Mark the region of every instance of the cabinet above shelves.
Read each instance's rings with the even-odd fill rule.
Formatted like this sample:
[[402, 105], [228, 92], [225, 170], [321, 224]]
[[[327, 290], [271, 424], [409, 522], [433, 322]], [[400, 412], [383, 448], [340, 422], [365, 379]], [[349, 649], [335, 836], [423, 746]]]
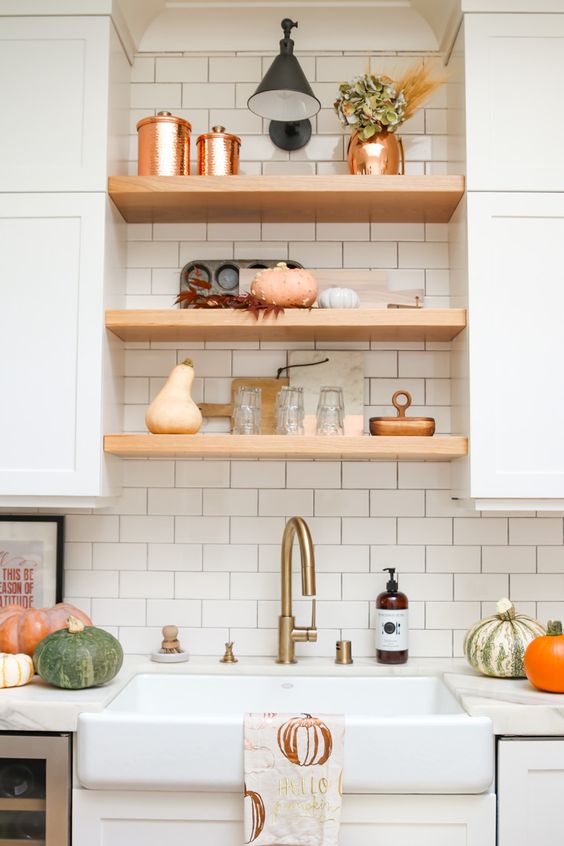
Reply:
[[276, 317], [270, 316], [257, 319], [248, 312], [228, 310], [172, 309], [166, 310], [115, 310], [106, 312], [106, 327], [124, 341], [200, 341], [205, 340], [228, 341], [301, 341], [313, 340], [328, 341], [450, 341], [466, 327], [466, 311], [462, 309], [289, 309]]
[[250, 221], [277, 222], [448, 222], [464, 193], [465, 177], [453, 175], [427, 176], [373, 176], [343, 175], [321, 176], [296, 175], [292, 176], [154, 176], [150, 177], [120, 176], [109, 177], [109, 194], [124, 218], [128, 223], [215, 222], [246, 222]]
[[404, 437], [337, 437], [264, 435], [256, 436], [234, 435], [163, 435], [141, 434], [109, 434], [104, 437], [104, 452], [123, 457], [230, 458], [276, 458], [280, 459], [313, 458], [393, 460], [450, 460], [467, 455], [467, 438], [462, 436]]

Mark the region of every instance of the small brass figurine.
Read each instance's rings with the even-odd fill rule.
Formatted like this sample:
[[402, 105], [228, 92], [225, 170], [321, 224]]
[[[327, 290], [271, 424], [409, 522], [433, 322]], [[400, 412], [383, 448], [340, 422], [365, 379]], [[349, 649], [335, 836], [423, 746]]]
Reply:
[[233, 651], [233, 642], [226, 642], [225, 645], [225, 652], [223, 656], [220, 660], [221, 663], [233, 664], [238, 662], [238, 659], [234, 656]]
[[177, 640], [178, 632], [178, 626], [165, 626], [162, 628], [163, 640], [159, 652], [165, 654], [178, 653], [182, 653], [184, 652], [178, 639]]

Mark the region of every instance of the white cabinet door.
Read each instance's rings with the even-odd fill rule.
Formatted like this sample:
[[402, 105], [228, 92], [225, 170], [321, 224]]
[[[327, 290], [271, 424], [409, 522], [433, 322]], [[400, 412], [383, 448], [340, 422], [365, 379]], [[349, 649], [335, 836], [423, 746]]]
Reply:
[[[73, 842], [82, 846], [162, 846], [177, 846], [181, 844], [212, 844], [216, 846], [241, 846], [245, 841], [243, 822], [243, 797], [235, 794], [108, 791], [74, 789], [73, 794]], [[339, 846], [474, 846], [495, 846], [495, 794], [479, 796], [374, 796], [344, 795]]]
[[467, 190], [506, 191], [564, 191], [564, 157], [563, 153], [564, 111], [561, 107], [561, 81], [564, 77], [564, 14], [465, 14], [467, 163]]
[[470, 496], [476, 498], [564, 499], [564, 493], [564, 194], [512, 194], [468, 193], [468, 272], [470, 411]]
[[0, 185], [2, 191], [104, 191], [106, 187], [106, 161], [108, 121], [108, 84], [111, 22], [109, 17], [6, 17], [0, 18], [0, 101], [2, 105], [0, 140]]
[[91, 496], [100, 494], [102, 463], [102, 365], [104, 349], [103, 311], [105, 198], [103, 194], [6, 194], [0, 195], [0, 395], [3, 403], [0, 418], [0, 492], [3, 501], [16, 496]]
[[521, 846], [562, 844], [564, 836], [564, 740], [555, 738], [538, 740], [521, 739], [515, 740], [501, 740], [498, 745], [498, 846]]

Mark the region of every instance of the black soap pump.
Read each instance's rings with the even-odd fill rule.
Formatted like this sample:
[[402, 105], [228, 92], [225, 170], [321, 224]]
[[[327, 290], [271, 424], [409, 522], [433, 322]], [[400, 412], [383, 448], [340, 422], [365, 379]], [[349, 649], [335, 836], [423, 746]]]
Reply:
[[403, 593], [398, 591], [398, 581], [395, 577], [396, 568], [384, 568], [382, 572], [388, 572], [390, 577], [386, 585], [386, 591], [379, 594], [376, 600], [376, 658], [379, 663], [388, 664], [402, 664], [407, 662], [408, 656], [408, 597]]

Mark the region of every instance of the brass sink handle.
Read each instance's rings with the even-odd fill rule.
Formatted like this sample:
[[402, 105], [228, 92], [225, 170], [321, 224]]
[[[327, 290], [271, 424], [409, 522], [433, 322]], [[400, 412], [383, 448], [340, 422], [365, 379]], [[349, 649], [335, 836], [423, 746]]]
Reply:
[[231, 664], [237, 663], [238, 659], [234, 656], [233, 649], [234, 642], [226, 642], [225, 645], [225, 651], [223, 656], [220, 660], [220, 663]]

